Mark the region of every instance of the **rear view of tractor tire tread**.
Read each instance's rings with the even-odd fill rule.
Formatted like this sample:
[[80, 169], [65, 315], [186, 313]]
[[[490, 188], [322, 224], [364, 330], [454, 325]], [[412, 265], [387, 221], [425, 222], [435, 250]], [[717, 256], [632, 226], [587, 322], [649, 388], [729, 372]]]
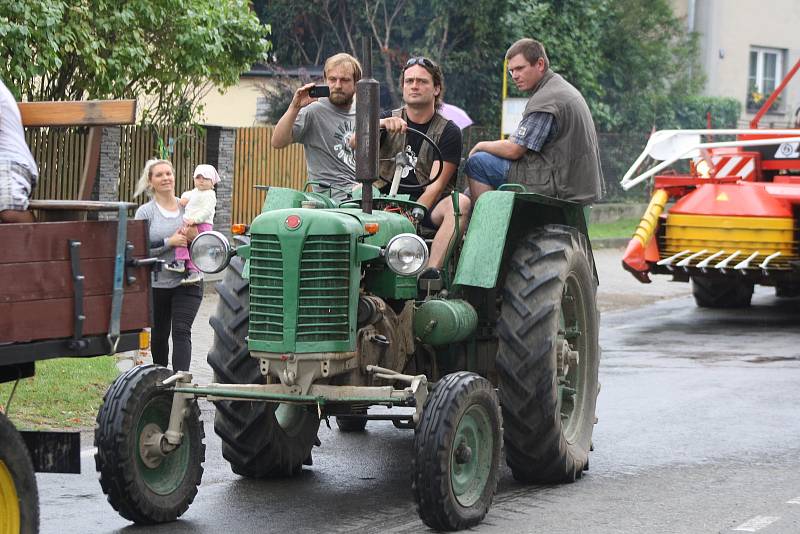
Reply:
[[[598, 332], [599, 319], [596, 307], [596, 286], [588, 244], [585, 236], [571, 228], [558, 225], [549, 225], [532, 231], [519, 242], [512, 257], [504, 288], [502, 309], [498, 327], [499, 346], [496, 362], [498, 377], [498, 390], [504, 422], [504, 444], [507, 462], [515, 479], [527, 483], [552, 483], [571, 482], [581, 477], [587, 465], [595, 416], [599, 359]], [[579, 407], [571, 436], [573, 442], [568, 442], [559, 408], [556, 351], [562, 307], [562, 296], [569, 278], [581, 301], [575, 306], [582, 318], [583, 328], [581, 343], [585, 353], [580, 355], [579, 373], [583, 376], [581, 392], [575, 402]]]
[[167, 429], [173, 396], [162, 389], [159, 383], [173, 374], [169, 369], [155, 365], [136, 366], [118, 377], [107, 392], [97, 417], [94, 446], [98, 449], [95, 455], [96, 468], [100, 475], [100, 485], [113, 508], [124, 518], [138, 524], [150, 525], [174, 521], [186, 511], [196, 496], [203, 472], [202, 464], [205, 457], [204, 430], [196, 400], [190, 401], [189, 410], [183, 424], [183, 440], [180, 446], [162, 461], [168, 461], [172, 455], [183, 454], [187, 464], [183, 471], [164, 467], [164, 477], [177, 477], [170, 486], [175, 486], [170, 492], [154, 489], [151, 484], [158, 484], [162, 480], [154, 479], [145, 480], [144, 473], [149, 470], [140, 460], [138, 426], [145, 412], [157, 406], [163, 415], [160, 428], [164, 433]]
[[[39, 530], [39, 504], [37, 486], [33, 465], [23, 438], [4, 414], [0, 412], [0, 532], [9, 532], [16, 528], [22, 534], [36, 534]], [[5, 509], [7, 504], [10, 509]]]
[[[415, 429], [414, 446], [412, 457], [412, 489], [420, 518], [429, 528], [448, 531], [465, 529], [476, 525], [482, 521], [491, 505], [497, 488], [502, 441], [502, 420], [494, 387], [488, 380], [472, 372], [460, 371], [445, 376], [437, 384], [427, 399], [421, 420]], [[456, 497], [451, 476], [452, 464], [451, 455], [455, 433], [464, 415], [473, 405], [479, 406], [488, 419], [492, 445], [487, 460], [491, 462], [485, 483], [478, 498], [468, 506], [462, 506]]]
[[698, 307], [714, 309], [726, 309], [745, 308], [750, 306], [754, 288], [753, 284], [736, 279], [728, 278], [714, 278], [697, 276], [692, 278], [692, 290], [695, 301]]
[[[310, 457], [312, 448], [318, 441], [317, 435], [319, 420], [315, 410], [305, 408], [299, 419], [300, 423], [291, 434], [282, 429], [275, 416], [276, 404], [263, 402], [233, 401], [217, 401], [214, 429], [222, 441], [222, 455], [229, 463], [233, 472], [243, 477], [258, 478], [290, 476], [300, 471], [303, 465]], [[214, 372], [216, 383], [253, 384], [263, 383], [258, 361], [250, 356], [246, 340], [249, 321], [249, 285], [247, 280], [242, 278], [244, 260], [236, 255], [231, 261], [222, 281], [217, 284], [217, 291], [220, 296], [218, 307], [209, 321], [215, 334], [212, 346], [207, 359]]]

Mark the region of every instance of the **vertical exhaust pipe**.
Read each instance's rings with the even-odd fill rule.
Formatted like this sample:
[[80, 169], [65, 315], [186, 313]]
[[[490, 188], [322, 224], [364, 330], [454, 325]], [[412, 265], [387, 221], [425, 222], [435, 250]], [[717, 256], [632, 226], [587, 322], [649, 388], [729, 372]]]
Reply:
[[372, 54], [371, 41], [370, 37], [363, 37], [362, 42], [362, 61], [363, 75], [356, 85], [356, 137], [357, 144], [356, 155], [356, 179], [362, 186], [362, 209], [364, 213], [372, 213], [372, 186], [378, 175], [379, 131], [379, 82], [372, 78]]

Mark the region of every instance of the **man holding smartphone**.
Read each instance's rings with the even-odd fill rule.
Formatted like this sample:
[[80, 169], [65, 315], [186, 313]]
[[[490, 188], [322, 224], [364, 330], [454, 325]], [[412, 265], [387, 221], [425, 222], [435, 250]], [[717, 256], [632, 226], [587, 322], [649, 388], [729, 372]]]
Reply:
[[[345, 53], [339, 53], [327, 59], [324, 66], [324, 77], [327, 87], [317, 87], [312, 83], [304, 85], [297, 90], [288, 108], [273, 130], [271, 145], [275, 148], [283, 148], [294, 142], [301, 143], [304, 147], [309, 179], [325, 182], [332, 187], [314, 185], [314, 191], [328, 192], [337, 200], [344, 200], [355, 183], [355, 160], [350, 141], [355, 129], [355, 102], [356, 82], [361, 78], [362, 70], [357, 58]], [[325, 89], [329, 89], [329, 96], [322, 96]]]

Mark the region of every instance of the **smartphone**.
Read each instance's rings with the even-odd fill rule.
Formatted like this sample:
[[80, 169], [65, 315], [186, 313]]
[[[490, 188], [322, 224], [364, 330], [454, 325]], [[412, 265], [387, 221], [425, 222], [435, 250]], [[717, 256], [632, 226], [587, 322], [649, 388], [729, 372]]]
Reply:
[[309, 96], [313, 98], [328, 97], [330, 96], [330, 90], [328, 86], [322, 85], [316, 85], [309, 89]]

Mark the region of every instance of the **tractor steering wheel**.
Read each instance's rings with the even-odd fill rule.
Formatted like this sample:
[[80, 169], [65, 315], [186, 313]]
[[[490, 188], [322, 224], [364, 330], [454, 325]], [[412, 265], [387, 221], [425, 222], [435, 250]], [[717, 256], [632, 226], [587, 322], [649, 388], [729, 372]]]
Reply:
[[[439, 166], [436, 175], [432, 178], [429, 176], [421, 177], [417, 170], [417, 165], [418, 159], [414, 162], [408, 161], [408, 155], [404, 152], [398, 153], [395, 157], [390, 159], [385, 158], [380, 161], [395, 161], [396, 166], [394, 176], [402, 180], [402, 173], [406, 167], [414, 170], [418, 184], [403, 184], [404, 189], [416, 191], [423, 189], [438, 179], [443, 171], [443, 166], [444, 162], [440, 148], [431, 138], [424, 133], [416, 129], [410, 127], [406, 129], [406, 133], [413, 133], [422, 137], [424, 141], [430, 144], [434, 151], [436, 156], [435, 161], [439, 161]], [[394, 178], [381, 177], [391, 184]]]

